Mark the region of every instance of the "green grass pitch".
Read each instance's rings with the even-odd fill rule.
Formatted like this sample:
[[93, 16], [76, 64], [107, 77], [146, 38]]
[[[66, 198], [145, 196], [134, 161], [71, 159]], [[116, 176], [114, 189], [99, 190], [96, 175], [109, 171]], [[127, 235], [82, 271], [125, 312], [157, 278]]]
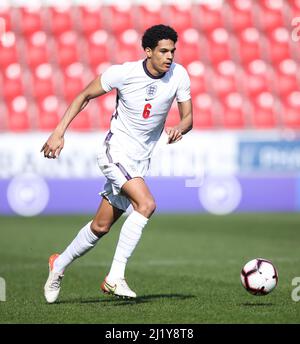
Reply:
[[[300, 302], [292, 301], [292, 279], [300, 275], [300, 214], [238, 214], [223, 216], [177, 214], [175, 215], [155, 215], [148, 224], [141, 241], [127, 267], [127, 278], [129, 285], [139, 294], [136, 300], [122, 300], [101, 293], [99, 286], [109, 269], [123, 218], [112, 228], [111, 233], [103, 238], [94, 249], [73, 263], [66, 271], [58, 304], [47, 305], [43, 296], [43, 286], [48, 274], [48, 256], [55, 252], [61, 252], [84, 224], [90, 220], [90, 216], [55, 216], [30, 218], [12, 217], [0, 217], [0, 276], [6, 280], [6, 302], [0, 302], [0, 323], [43, 323], [172, 324], [235, 323], [300, 323]], [[270, 258], [279, 270], [279, 285], [270, 295], [258, 297], [248, 294], [240, 284], [240, 271], [244, 263], [255, 257]]]

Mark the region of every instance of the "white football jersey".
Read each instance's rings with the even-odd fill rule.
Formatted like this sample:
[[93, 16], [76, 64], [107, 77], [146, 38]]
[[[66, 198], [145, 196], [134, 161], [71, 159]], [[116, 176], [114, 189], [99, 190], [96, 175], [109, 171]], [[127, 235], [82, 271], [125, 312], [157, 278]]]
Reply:
[[128, 62], [121, 65], [114, 65], [110, 67], [100, 77], [102, 88], [107, 92], [117, 88], [117, 100], [116, 109], [112, 116], [110, 131], [107, 137], [109, 144], [114, 145], [131, 158], [135, 160], [141, 160], [150, 158], [153, 150], [162, 133], [168, 112], [175, 97], [178, 102], [183, 102], [190, 99], [190, 80], [187, 72], [184, 67], [173, 62], [169, 70], [162, 75], [157, 77], [150, 74], [146, 67], [146, 59], [133, 62]]

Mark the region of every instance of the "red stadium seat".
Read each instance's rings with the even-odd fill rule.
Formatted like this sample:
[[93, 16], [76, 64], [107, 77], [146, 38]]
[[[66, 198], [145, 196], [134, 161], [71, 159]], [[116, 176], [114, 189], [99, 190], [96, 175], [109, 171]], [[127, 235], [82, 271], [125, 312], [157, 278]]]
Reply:
[[229, 24], [232, 30], [236, 32], [240, 32], [248, 27], [250, 27], [254, 26], [254, 16], [253, 1], [251, 0], [227, 0], [225, 4], [228, 4], [230, 9], [228, 19]]
[[162, 7], [160, 3], [161, 2], [157, 2], [153, 1], [155, 2], [149, 2], [145, 4], [140, 4], [142, 5], [138, 6], [137, 13], [137, 27], [140, 32], [143, 32], [150, 27], [158, 24], [163, 23], [162, 12]]
[[52, 65], [46, 63], [38, 66], [34, 69], [32, 71], [32, 95], [35, 99], [39, 100], [53, 94], [55, 94], [56, 89], [55, 85], [55, 81], [58, 81], [57, 76], [58, 78], [58, 73], [54, 71]]
[[253, 103], [252, 104], [253, 108], [252, 117], [252, 124], [254, 128], [261, 129], [270, 129], [275, 128], [278, 124], [277, 112], [276, 105], [276, 101], [272, 93], [267, 92], [263, 92], [256, 97], [257, 98], [252, 99]]
[[70, 65], [65, 69], [63, 77], [63, 94], [65, 99], [67, 103], [69, 103], [74, 100], [75, 97], [83, 90], [86, 85], [85, 77], [86, 73], [85, 74], [84, 66], [80, 63], [73, 63], [75, 64]]
[[117, 37], [114, 46], [117, 53], [112, 55], [113, 61], [118, 64], [121, 64], [128, 61], [134, 61], [140, 59], [144, 55], [140, 46], [140, 38], [137, 31], [131, 29], [124, 31], [121, 35]]
[[69, 31], [65, 32], [61, 35], [57, 37], [56, 44], [56, 54], [57, 62], [60, 66], [61, 67], [65, 67], [71, 64], [79, 61], [78, 49], [81, 47], [81, 43], [80, 39], [76, 34], [74, 31]]
[[172, 4], [166, 5], [163, 10], [163, 13], [165, 13], [164, 19], [167, 21], [168, 25], [171, 25], [181, 36], [181, 32], [185, 30], [193, 27], [193, 22], [192, 13], [193, 13], [191, 4], [188, 2], [184, 3], [182, 3]]
[[278, 125], [275, 112], [274, 109], [270, 108], [271, 109], [267, 109], [260, 107], [254, 107], [252, 118], [252, 124], [255, 129], [273, 129], [277, 127]]
[[20, 132], [27, 131], [31, 129], [29, 114], [31, 113], [28, 103], [25, 97], [23, 96], [19, 96], [6, 103], [8, 104], [7, 105], [8, 111], [8, 129], [11, 131]]
[[261, 58], [261, 36], [259, 31], [254, 27], [249, 27], [247, 28], [236, 35], [237, 41], [236, 41], [238, 49], [238, 57], [239, 61], [243, 64], [247, 64], [254, 60], [262, 59]]
[[49, 45], [49, 36], [48, 36], [42, 31], [38, 31], [28, 37], [28, 40], [25, 40], [26, 45], [25, 48], [25, 57], [27, 64], [31, 67], [29, 68], [34, 68], [41, 64], [48, 63], [49, 59], [49, 55], [48, 51]]
[[282, 61], [279, 65], [277, 65], [275, 69], [276, 73], [276, 85], [275, 83], [277, 93], [281, 96], [285, 96], [295, 91], [299, 91], [300, 90], [300, 86], [298, 76], [298, 68], [299, 68], [297, 64], [294, 60], [290, 59], [287, 59]]
[[93, 128], [92, 115], [89, 108], [86, 108], [77, 115], [70, 125], [70, 129], [76, 131], [89, 131]]
[[10, 8], [12, 7], [7, 6], [3, 5], [5, 6], [0, 6], [0, 19], [1, 31], [4, 30], [5, 32], [9, 32], [13, 31], [11, 16], [12, 9]]
[[191, 28], [186, 30], [182, 32], [180, 39], [177, 45], [178, 47], [178, 55], [177, 57], [177, 52], [175, 52], [175, 57], [178, 58], [181, 63], [185, 66], [194, 61], [198, 60], [202, 60], [202, 59], [199, 41], [200, 43], [200, 36], [197, 30]]
[[90, 35], [94, 32], [99, 31], [97, 30], [103, 29], [103, 22], [101, 14], [102, 12], [102, 7], [101, 5], [89, 6], [88, 4], [84, 6], [79, 6], [79, 19], [80, 17], [79, 25], [80, 29], [84, 34], [85, 35]]
[[269, 69], [269, 67], [264, 60], [254, 60], [244, 66], [242, 82], [242, 86], [247, 96], [251, 98], [256, 97], [259, 93], [271, 91], [272, 84], [273, 86], [272, 74]]
[[133, 16], [132, 6], [131, 6], [130, 2], [125, 1], [120, 1], [117, 5], [113, 5], [105, 6], [103, 10], [106, 19], [105, 26], [106, 30], [113, 34], [118, 35], [122, 32], [128, 29], [131, 29], [135, 27]]
[[[191, 82], [191, 92], [192, 96], [202, 93], [206, 93], [207, 92], [206, 75], [208, 72], [206, 67], [202, 62], [198, 61], [194, 61], [187, 65], [187, 70], [189, 74]], [[207, 79], [210, 79], [210, 75], [209, 77]]]
[[1, 40], [0, 43], [0, 67], [4, 69], [5, 68], [9, 65], [14, 63], [18, 63], [19, 62], [16, 44], [16, 35], [12, 32], [6, 32], [5, 37], [5, 39]]
[[59, 122], [60, 118], [63, 114], [62, 112], [63, 110], [61, 105], [57, 97], [53, 95], [50, 95], [45, 98], [38, 101], [37, 105], [38, 109], [37, 124], [38, 129], [41, 130], [51, 131], [56, 127]]
[[72, 15], [72, 7], [71, 7], [65, 2], [61, 2], [61, 6], [55, 7], [49, 7], [49, 18], [50, 30], [54, 35], [58, 35], [58, 36], [66, 32], [74, 30]]
[[9, 101], [18, 96], [22, 96], [24, 93], [24, 89], [22, 77], [22, 72], [20, 64], [15, 63], [8, 66], [4, 72], [3, 79], [3, 94], [5, 101]]
[[300, 4], [299, 0], [287, 0], [286, 2], [289, 6], [293, 13], [292, 12], [293, 16], [299, 16], [300, 14]]
[[105, 61], [105, 62], [100, 63], [89, 67], [91, 67], [91, 72], [94, 77], [101, 75], [104, 71], [112, 65], [113, 64], [109, 61]]
[[39, 6], [37, 7], [22, 7], [19, 9], [20, 13], [20, 27], [21, 31], [25, 36], [29, 36], [38, 31], [43, 31], [44, 29], [43, 23], [42, 20], [42, 15], [43, 9]]
[[50, 110], [49, 112], [47, 111], [42, 110], [39, 112], [38, 121], [38, 129], [44, 131], [49, 131], [49, 132], [55, 129], [58, 124], [60, 119], [58, 113], [55, 111], [51, 112]]
[[95, 31], [92, 35], [87, 38], [87, 54], [88, 62], [91, 66], [92, 67], [97, 66], [102, 63], [110, 60], [110, 50], [111, 38], [106, 31], [102, 30]]
[[299, 131], [300, 127], [300, 91], [295, 91], [285, 96], [282, 100], [281, 121], [282, 119], [283, 125], [287, 128], [298, 129]]
[[272, 31], [271, 31], [268, 37], [268, 56], [270, 60], [273, 64], [276, 64], [283, 60], [290, 58], [290, 32], [287, 28], [283, 27], [279, 27]]
[[242, 96], [238, 93], [234, 92], [230, 93], [223, 99], [222, 104], [223, 109], [220, 115], [220, 121], [222, 126], [227, 129], [244, 129], [246, 123], [245, 122], [244, 101]]
[[[211, 4], [207, 2], [208, 3], [201, 4], [195, 7], [198, 7], [198, 12], [196, 8], [195, 10], [195, 14], [196, 24], [195, 22], [196, 27], [200, 29], [206, 33], [206, 34], [218, 28], [225, 28], [225, 22], [223, 16], [222, 9], [223, 7], [221, 2], [212, 2]], [[201, 18], [200, 20], [198, 19]]]
[[[39, 130], [51, 131], [55, 128], [68, 105], [93, 77], [102, 74], [110, 65], [145, 58], [140, 42], [140, 36], [148, 27], [161, 23], [172, 26], [180, 34], [174, 59], [186, 67], [190, 77], [194, 112], [194, 129], [263, 129], [286, 128], [300, 130], [300, 77], [298, 72], [300, 57], [300, 41], [296, 41], [291, 34], [298, 30], [292, 24], [292, 19], [300, 16], [300, 0], [263, 0], [189, 1], [141, 2], [121, 1], [117, 4], [91, 1], [77, 6], [62, 2], [60, 6], [42, 6], [37, 2], [21, 7], [9, 5], [9, 0], [0, 5], [0, 36], [5, 22], [5, 39], [0, 39], [0, 130], [22, 131]], [[116, 104], [116, 92], [112, 92], [91, 102], [71, 124], [71, 130], [89, 131], [95, 129], [108, 130]], [[172, 105], [166, 122], [167, 126], [177, 125], [179, 118], [176, 101]]]
[[214, 72], [212, 76], [212, 89], [216, 95], [220, 98], [224, 98], [230, 93], [237, 92], [237, 82], [236, 78], [237, 72], [237, 67], [232, 60], [225, 60], [215, 66]]
[[209, 61], [213, 64], [217, 64], [224, 60], [230, 60], [231, 58], [230, 47], [230, 35], [228, 31], [227, 31], [223, 28], [219, 27], [214, 30], [208, 34], [207, 38], [208, 48], [208, 57]]
[[208, 94], [206, 93], [201, 93], [203, 94], [198, 94], [193, 100], [193, 125], [195, 129], [211, 129], [215, 126], [214, 111], [215, 106], [215, 102], [212, 97]]
[[261, 0], [258, 2], [260, 11], [259, 12], [259, 24], [261, 28], [265, 31], [269, 31], [273, 30], [278, 27], [284, 26], [285, 25], [284, 14], [284, 4], [285, 0]]

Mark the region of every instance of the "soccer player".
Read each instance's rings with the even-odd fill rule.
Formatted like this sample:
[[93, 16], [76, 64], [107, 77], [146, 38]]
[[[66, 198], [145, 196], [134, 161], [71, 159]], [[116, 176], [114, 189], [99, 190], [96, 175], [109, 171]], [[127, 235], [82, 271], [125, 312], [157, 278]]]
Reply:
[[151, 154], [162, 133], [168, 112], [175, 97], [180, 115], [180, 120], [177, 126], [165, 128], [169, 144], [175, 143], [182, 139], [182, 136], [192, 129], [192, 105], [190, 93], [190, 82], [188, 74], [184, 67], [174, 62], [175, 46], [178, 37], [173, 28], [161, 24], [148, 28], [142, 38], [142, 46], [147, 57], [142, 60], [111, 66], [99, 77], [94, 80], [75, 98], [66, 111], [60, 122], [41, 149], [45, 157], [54, 159], [58, 157], [64, 145], [64, 133], [71, 122], [88, 103], [92, 99], [105, 94], [113, 89], [117, 89], [117, 100], [116, 109], [112, 116], [110, 128], [102, 145], [98, 159], [98, 165], [107, 180], [102, 193], [102, 200], [93, 220], [84, 226], [62, 254], [54, 254], [49, 259], [49, 276], [44, 287], [44, 294], [48, 304], [57, 301], [64, 271], [76, 258], [80, 257], [93, 248], [102, 236], [108, 233], [112, 226], [132, 203], [134, 210], [127, 218], [122, 227], [111, 267], [101, 286], [103, 292], [123, 297], [136, 298], [136, 293], [130, 289], [125, 279], [125, 270], [128, 259], [132, 254], [140, 239], [144, 228], [156, 208], [155, 201], [145, 182], [144, 177], [149, 167]]

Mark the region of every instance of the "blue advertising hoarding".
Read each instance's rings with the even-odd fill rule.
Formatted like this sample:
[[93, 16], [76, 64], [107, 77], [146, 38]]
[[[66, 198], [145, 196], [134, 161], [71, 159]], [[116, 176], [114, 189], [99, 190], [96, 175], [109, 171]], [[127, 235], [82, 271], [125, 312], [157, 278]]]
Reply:
[[[300, 210], [300, 140], [288, 140], [277, 137], [264, 139], [255, 135], [245, 138], [245, 134], [231, 133], [212, 133], [194, 132], [175, 145], [166, 145], [164, 136], [158, 144], [146, 179], [150, 189], [156, 199], [158, 212], [207, 212], [215, 214], [225, 214], [233, 212], [259, 212], [263, 211], [278, 212], [294, 212]], [[66, 140], [66, 147], [58, 160], [44, 159], [39, 152], [40, 146], [47, 136], [39, 133], [26, 135], [2, 135], [0, 142], [0, 214], [17, 214], [25, 216], [33, 216], [39, 214], [94, 213], [98, 206], [100, 199], [99, 193], [102, 189], [105, 181], [97, 165], [97, 151], [105, 133], [69, 134]]]

